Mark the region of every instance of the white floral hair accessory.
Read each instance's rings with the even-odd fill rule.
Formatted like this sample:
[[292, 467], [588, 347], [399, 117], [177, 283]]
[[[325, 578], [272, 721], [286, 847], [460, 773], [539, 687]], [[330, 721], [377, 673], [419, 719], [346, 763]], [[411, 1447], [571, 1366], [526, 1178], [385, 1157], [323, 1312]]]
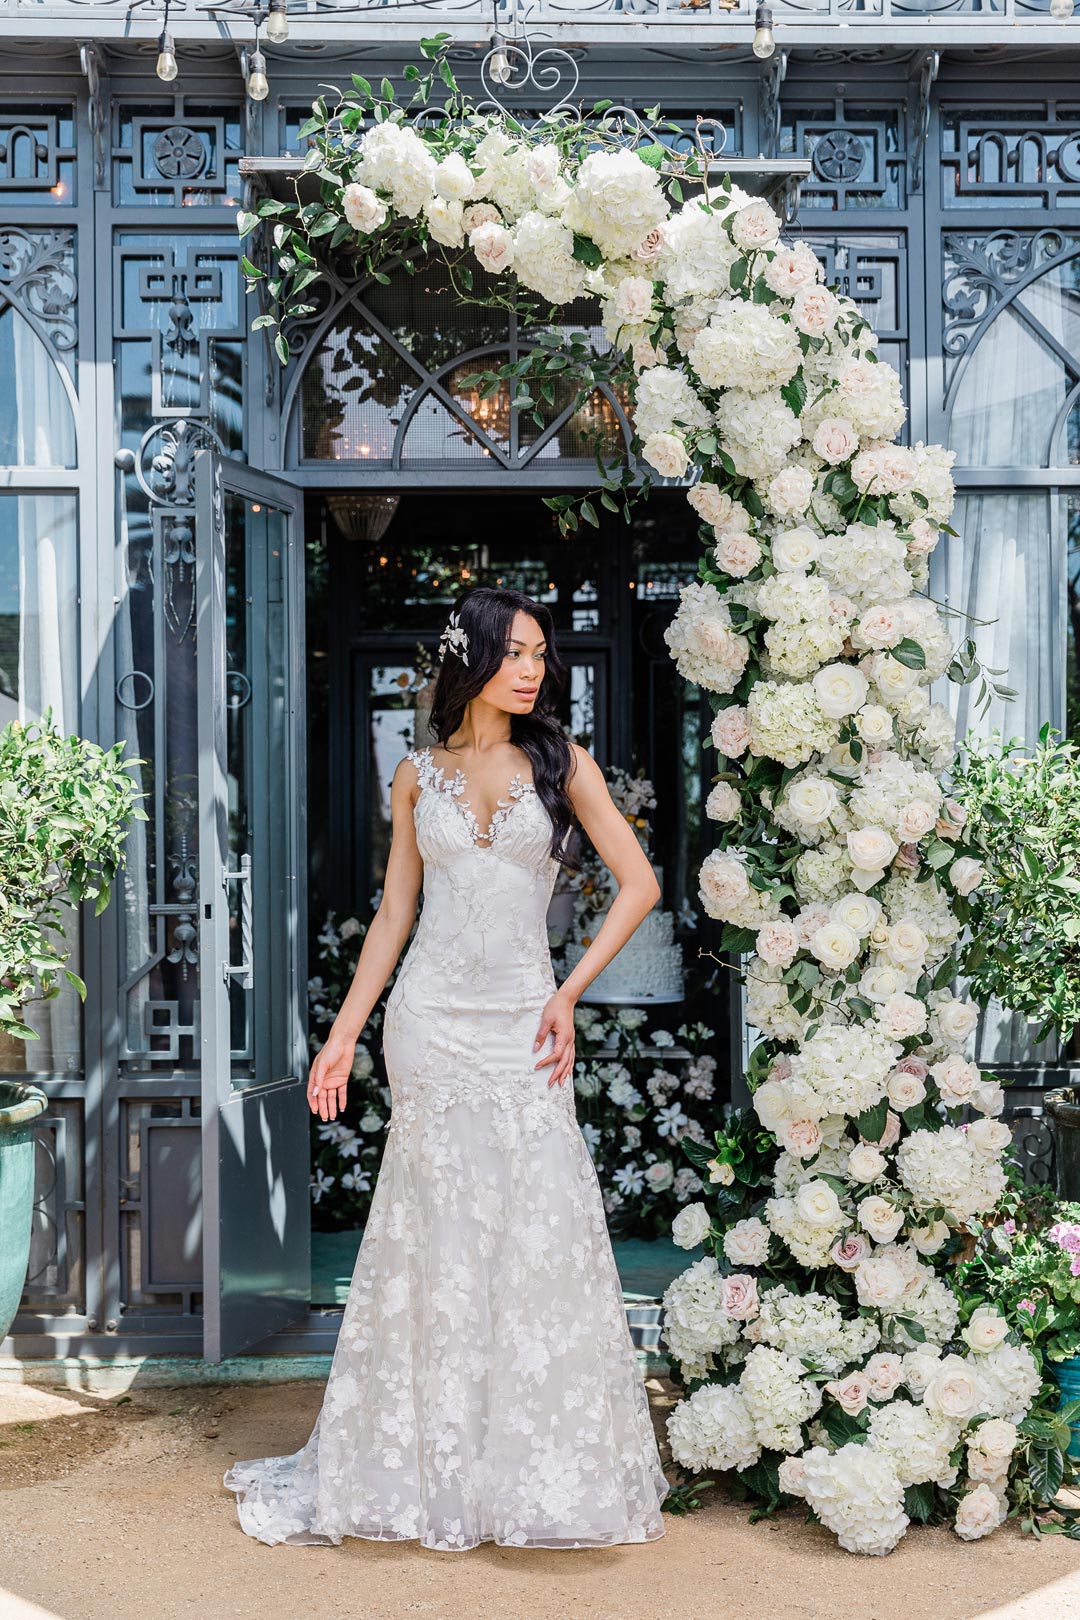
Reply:
[[457, 612], [451, 612], [449, 621], [440, 638], [438, 647], [439, 661], [442, 662], [448, 649], [458, 652], [464, 664], [468, 665], [467, 651], [468, 645], [468, 634], [460, 625]]

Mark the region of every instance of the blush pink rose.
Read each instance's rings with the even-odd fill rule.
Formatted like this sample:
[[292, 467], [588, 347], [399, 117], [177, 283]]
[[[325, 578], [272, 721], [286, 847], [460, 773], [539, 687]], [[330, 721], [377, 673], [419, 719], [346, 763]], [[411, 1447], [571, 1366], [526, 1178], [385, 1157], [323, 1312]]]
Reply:
[[756, 1278], [748, 1274], [733, 1274], [722, 1279], [720, 1292], [722, 1307], [729, 1316], [739, 1320], [746, 1320], [758, 1314], [759, 1304]]
[[712, 741], [722, 754], [729, 758], [738, 758], [746, 751], [750, 740], [750, 728], [747, 708], [734, 705], [719, 712], [714, 718], [711, 729]]

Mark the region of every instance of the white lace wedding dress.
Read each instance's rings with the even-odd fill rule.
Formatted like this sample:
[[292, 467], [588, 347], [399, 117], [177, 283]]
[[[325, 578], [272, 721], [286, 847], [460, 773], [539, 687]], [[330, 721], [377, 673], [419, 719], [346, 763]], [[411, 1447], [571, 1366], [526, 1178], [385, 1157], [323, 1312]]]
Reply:
[[384, 1154], [318, 1419], [304, 1448], [291, 1455], [236, 1462], [225, 1474], [245, 1532], [267, 1543], [337, 1544], [345, 1537], [416, 1540], [436, 1550], [468, 1549], [486, 1540], [517, 1547], [579, 1548], [655, 1540], [664, 1534], [660, 1504], [668, 1493], [625, 1311], [595, 1168], [576, 1118], [572, 1081], [548, 1086], [552, 1067], [533, 1068], [554, 1041], [532, 1050], [542, 1009], [555, 988], [545, 918], [559, 864], [550, 856], [551, 822], [533, 784], [516, 775], [485, 834], [467, 801], [462, 771], [449, 782], [426, 748], [408, 754], [421, 782], [414, 817], [424, 868], [424, 903], [417, 931], [386, 1004], [383, 1043], [393, 1103]]

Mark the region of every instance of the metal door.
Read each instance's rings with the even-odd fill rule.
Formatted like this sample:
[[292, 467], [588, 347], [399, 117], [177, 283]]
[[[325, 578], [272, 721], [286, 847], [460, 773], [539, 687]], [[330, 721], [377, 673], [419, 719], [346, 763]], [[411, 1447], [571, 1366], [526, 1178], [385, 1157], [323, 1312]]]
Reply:
[[306, 986], [303, 574], [298, 491], [206, 449], [196, 459], [199, 775], [204, 1357], [218, 1362], [306, 1315], [310, 1300], [309, 1112], [306, 1103]]

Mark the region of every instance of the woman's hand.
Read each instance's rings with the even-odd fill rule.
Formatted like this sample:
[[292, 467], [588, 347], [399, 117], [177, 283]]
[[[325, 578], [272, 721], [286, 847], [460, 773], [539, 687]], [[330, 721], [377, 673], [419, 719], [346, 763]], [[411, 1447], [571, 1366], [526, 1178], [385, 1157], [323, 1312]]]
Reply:
[[307, 1088], [307, 1096], [312, 1112], [320, 1115], [323, 1121], [335, 1119], [339, 1111], [343, 1111], [358, 1037], [350, 1038], [336, 1033], [332, 1028], [327, 1040], [315, 1057], [310, 1070]]
[[548, 1082], [549, 1086], [556, 1082], [563, 1084], [568, 1076], [572, 1076], [575, 1060], [575, 1043], [574, 1000], [557, 990], [545, 1005], [533, 1050], [538, 1050], [550, 1030], [554, 1036], [554, 1045], [550, 1054], [536, 1063], [534, 1069], [552, 1063], [556, 1064]]

